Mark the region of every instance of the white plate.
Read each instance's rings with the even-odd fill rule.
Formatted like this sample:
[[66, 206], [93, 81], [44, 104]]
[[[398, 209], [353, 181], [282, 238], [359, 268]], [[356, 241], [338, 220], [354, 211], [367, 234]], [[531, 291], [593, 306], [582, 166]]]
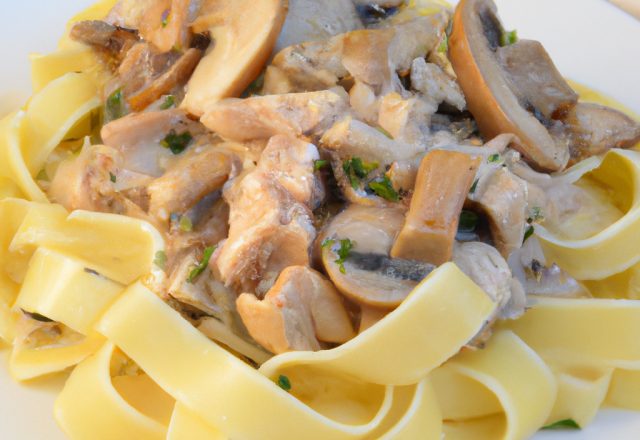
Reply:
[[[502, 18], [508, 29], [517, 29], [520, 37], [541, 40], [562, 73], [572, 79], [597, 88], [621, 101], [640, 115], [640, 22], [602, 0], [497, 0]], [[32, 52], [47, 53], [54, 51], [68, 19], [91, 4], [94, 0], [0, 0], [0, 55], [3, 65], [0, 75], [0, 117], [25, 104], [31, 93], [28, 54]], [[8, 352], [5, 345], [0, 353], [0, 432], [1, 440], [66, 440], [53, 419], [52, 406], [62, 383], [61, 379], [44, 381], [24, 387], [11, 382], [6, 367]], [[640, 436], [640, 414], [628, 411], [608, 409], [601, 411], [592, 426], [583, 431], [542, 432], [534, 436], [534, 440], [638, 440]]]

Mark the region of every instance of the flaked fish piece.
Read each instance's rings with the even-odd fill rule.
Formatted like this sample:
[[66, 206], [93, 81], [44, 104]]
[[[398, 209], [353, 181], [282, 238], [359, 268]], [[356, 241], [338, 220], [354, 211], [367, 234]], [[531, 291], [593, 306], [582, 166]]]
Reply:
[[431, 116], [437, 112], [438, 108], [436, 101], [420, 94], [405, 99], [399, 94], [394, 92], [383, 97], [380, 105], [378, 123], [383, 128], [391, 135], [393, 139], [407, 142], [411, 144], [426, 144], [428, 138], [430, 134], [430, 124]]
[[346, 102], [338, 94], [328, 91], [254, 97], [241, 100], [226, 100], [217, 104], [202, 118], [202, 122], [210, 129], [226, 139], [243, 142], [259, 139], [268, 139], [279, 134], [296, 137], [316, 134], [320, 135], [332, 125], [335, 121], [353, 113]]
[[309, 247], [315, 237], [312, 210], [324, 196], [322, 188], [318, 186], [314, 173], [315, 161], [319, 159], [317, 149], [312, 144], [285, 136], [274, 136], [266, 147], [256, 169], [239, 177], [225, 188], [224, 196], [231, 208], [229, 237], [222, 249], [217, 265], [225, 284], [249, 293], [265, 293], [270, 289], [278, 275], [285, 267], [296, 265], [309, 266]]
[[416, 58], [411, 65], [411, 84], [414, 89], [433, 99], [439, 104], [445, 102], [455, 107], [462, 112], [466, 107], [466, 103], [463, 92], [457, 82], [446, 74], [442, 69], [435, 64], [426, 62], [424, 58]]
[[331, 282], [319, 273], [307, 267], [301, 266], [293, 266], [285, 269], [263, 300], [258, 300], [254, 295], [245, 293], [240, 296], [237, 301], [238, 312], [252, 337], [268, 350], [276, 354], [297, 350], [308, 351], [316, 351], [322, 348], [321, 342], [344, 343], [356, 336], [352, 325], [338, 292]]

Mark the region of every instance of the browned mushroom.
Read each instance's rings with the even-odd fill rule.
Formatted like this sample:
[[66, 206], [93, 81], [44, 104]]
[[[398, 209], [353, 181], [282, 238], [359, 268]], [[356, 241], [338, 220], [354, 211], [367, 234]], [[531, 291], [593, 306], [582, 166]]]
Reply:
[[437, 150], [428, 154], [421, 163], [409, 212], [405, 223], [397, 238], [391, 253], [392, 257], [419, 261], [439, 266], [450, 260], [453, 245], [458, 225], [458, 221], [464, 202], [475, 179], [476, 171], [481, 161], [480, 159], [473, 160], [466, 154]]
[[[475, 117], [479, 128], [486, 138], [493, 138], [504, 133], [514, 133], [520, 141], [514, 145], [539, 168], [554, 171], [564, 168], [570, 158], [565, 144], [554, 140], [547, 129], [535, 116], [527, 110], [523, 97], [508, 78], [496, 52], [500, 49], [503, 29], [497, 17], [497, 8], [492, 0], [462, 0], [456, 9], [452, 34], [450, 40], [450, 57], [460, 85], [466, 98], [468, 107]], [[544, 61], [541, 67], [553, 67], [545, 71], [544, 81], [551, 85], [564, 82], [545, 53], [536, 52], [540, 55], [537, 61]]]
[[192, 25], [192, 30], [197, 33], [208, 31], [215, 42], [201, 61], [190, 79], [184, 104], [189, 113], [201, 117], [213, 105], [225, 98], [236, 97], [258, 76], [272, 52], [284, 22], [288, 7], [288, 2], [284, 0], [264, 0], [257, 2], [250, 0], [205, 1], [198, 17]]
[[317, 351], [322, 347], [319, 341], [338, 343], [344, 343], [356, 336], [348, 315], [338, 292], [330, 281], [317, 272], [307, 267], [299, 266], [291, 266], [282, 271], [277, 281], [261, 302], [252, 294], [241, 294], [237, 301], [238, 312], [252, 337], [268, 350], [276, 354], [294, 350], [308, 350]]

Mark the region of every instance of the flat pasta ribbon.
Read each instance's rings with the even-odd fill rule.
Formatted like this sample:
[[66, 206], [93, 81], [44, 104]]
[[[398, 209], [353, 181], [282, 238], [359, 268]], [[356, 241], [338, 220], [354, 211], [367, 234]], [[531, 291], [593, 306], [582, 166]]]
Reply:
[[[318, 366], [358, 378], [371, 383], [401, 385], [415, 384], [424, 378], [432, 370], [453, 356], [476, 335], [495, 310], [496, 306], [485, 293], [452, 263], [447, 263], [439, 268], [423, 281], [399, 307], [382, 321], [350, 341], [335, 349], [317, 352], [289, 352], [276, 356], [264, 364], [260, 370], [264, 375], [273, 379], [280, 374], [289, 374], [296, 368]], [[385, 362], [379, 362], [382, 356]]]
[[607, 153], [599, 167], [591, 171], [591, 176], [613, 189], [615, 196], [614, 201], [626, 214], [614, 224], [592, 237], [582, 240], [565, 240], [557, 237], [542, 226], [536, 226], [535, 230], [547, 260], [555, 263], [573, 277], [580, 280], [598, 280], [606, 278], [623, 271], [640, 261], [640, 236], [637, 232], [640, 228], [640, 154], [633, 151], [614, 149]]
[[[495, 440], [517, 440], [527, 438], [541, 427], [550, 413], [556, 398], [557, 388], [553, 375], [542, 359], [511, 331], [499, 331], [488, 341], [485, 349], [472, 352], [463, 352], [445, 364], [442, 368], [481, 383], [496, 396], [502, 407], [502, 413], [482, 417], [482, 413], [468, 421], [447, 422], [444, 426], [445, 439], [457, 440], [485, 438]], [[484, 432], [492, 433], [492, 437], [482, 437], [482, 432], [478, 431], [478, 424], [485, 424]], [[457, 394], [455, 400], [474, 398], [474, 395]], [[450, 389], [439, 384], [439, 396]]]

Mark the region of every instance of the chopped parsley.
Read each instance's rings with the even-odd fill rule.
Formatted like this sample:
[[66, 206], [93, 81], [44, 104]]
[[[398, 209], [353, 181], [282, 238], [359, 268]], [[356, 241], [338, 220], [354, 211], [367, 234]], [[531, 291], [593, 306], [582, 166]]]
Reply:
[[503, 47], [511, 45], [517, 42], [518, 41], [517, 32], [518, 31], [514, 30], [509, 32], [506, 31], [502, 33], [501, 40], [501, 46]]
[[104, 114], [104, 123], [106, 124], [114, 120], [120, 119], [126, 115], [126, 106], [124, 100], [122, 87], [112, 93], [107, 99], [105, 103]]
[[449, 44], [449, 37], [451, 33], [453, 24], [453, 20], [449, 20], [445, 31], [445, 35], [443, 41], [438, 48], [437, 51], [441, 53], [447, 52]]
[[478, 224], [480, 218], [474, 212], [465, 210], [461, 212], [459, 218], [458, 231], [463, 232], [473, 232]]
[[190, 232], [193, 230], [193, 226], [191, 221], [189, 217], [185, 216], [182, 216], [180, 220], [179, 226], [182, 231], [186, 232]]
[[532, 216], [528, 218], [527, 222], [528, 222], [530, 225], [533, 221], [538, 220], [543, 218], [540, 213], [541, 208], [539, 207], [533, 207], [532, 210]]
[[334, 242], [334, 240], [327, 239], [322, 243], [321, 247], [324, 248], [328, 246], [331, 246]]
[[334, 262], [340, 266], [339, 270], [342, 274], [346, 274], [346, 269], [345, 271], [344, 263], [349, 256], [350, 252], [354, 246], [355, 242], [353, 242], [349, 239], [345, 239], [340, 241], [341, 248], [337, 251], [340, 258], [334, 261]]
[[36, 180], [48, 180], [48, 175], [45, 169], [42, 169], [38, 174], [36, 177]]
[[314, 173], [317, 172], [328, 163], [327, 162], [326, 160], [318, 160], [316, 161], [315, 162], [314, 169]]
[[375, 181], [369, 184], [370, 189], [378, 196], [391, 201], [396, 202], [400, 202], [399, 193], [393, 188], [391, 180], [385, 175], [383, 179]]
[[390, 139], [393, 139], [392, 135], [387, 131], [383, 128], [379, 126], [375, 129]]
[[350, 181], [352, 189], [357, 192], [360, 183], [358, 179], [363, 179], [367, 177], [370, 173], [379, 167], [379, 162], [368, 163], [364, 161], [361, 158], [357, 157], [349, 160], [343, 163], [343, 169], [347, 175]]
[[109, 173], [111, 182], [116, 183], [117, 179], [117, 176], [110, 172]]
[[529, 226], [524, 235], [523, 243], [530, 237], [534, 234], [534, 228], [533, 226]]
[[470, 194], [474, 194], [477, 188], [477, 187], [479, 180], [480, 179], [476, 179], [471, 187], [469, 191]]
[[163, 270], [165, 270], [165, 263], [167, 259], [166, 253], [162, 251], [158, 251], [155, 255], [155, 258], [153, 262], [156, 266]]
[[500, 160], [500, 155], [498, 154], [494, 154], [488, 157], [488, 163], [492, 163], [497, 162]]
[[201, 263], [192, 270], [187, 280], [190, 283], [203, 272], [206, 268], [212, 255], [218, 247], [218, 245], [206, 248], [204, 251]]
[[574, 420], [570, 419], [560, 421], [544, 426], [542, 429], [568, 428], [577, 429], [581, 429], [580, 427]]
[[284, 390], [285, 391], [289, 392], [291, 388], [291, 384], [289, 379], [288, 377], [284, 375], [280, 375], [277, 382], [278, 386]]
[[166, 110], [171, 108], [174, 107], [175, 103], [175, 97], [172, 95], [168, 95], [165, 99], [164, 103], [160, 106], [160, 110]]
[[175, 130], [172, 129], [169, 133], [160, 144], [165, 148], [169, 148], [173, 154], [181, 154], [193, 139], [191, 135], [188, 131], [180, 135], [176, 134]]
[[21, 309], [24, 314], [31, 319], [33, 319], [40, 322], [53, 322], [55, 321], [42, 315], [41, 314], [28, 312], [23, 309]]
[[170, 21], [171, 17], [171, 9], [164, 11], [161, 17], [161, 23], [163, 28], [167, 26]]

